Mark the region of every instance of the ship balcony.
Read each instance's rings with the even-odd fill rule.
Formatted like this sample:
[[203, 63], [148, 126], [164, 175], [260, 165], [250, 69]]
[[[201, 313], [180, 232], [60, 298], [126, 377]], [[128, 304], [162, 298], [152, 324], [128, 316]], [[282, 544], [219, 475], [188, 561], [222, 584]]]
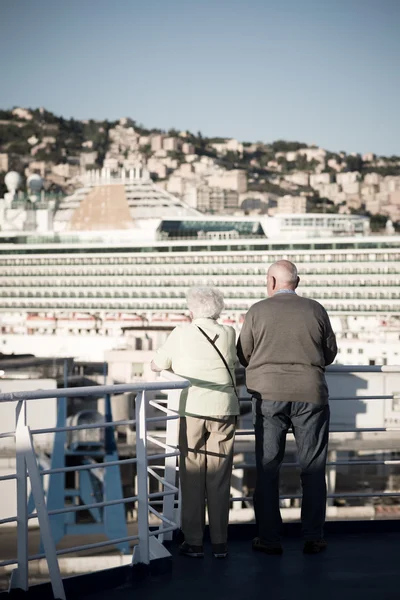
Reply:
[[[1, 546], [0, 574], [10, 573], [9, 589], [3, 597], [46, 598], [128, 599], [134, 596], [143, 599], [161, 595], [168, 600], [186, 596], [201, 600], [208, 595], [222, 600], [234, 598], [242, 599], [266, 595], [278, 600], [325, 599], [364, 600], [398, 597], [398, 566], [400, 559], [399, 451], [400, 431], [400, 367], [347, 367], [335, 365], [327, 371], [332, 414], [327, 473], [328, 497], [326, 534], [329, 544], [327, 552], [316, 556], [303, 556], [299, 521], [299, 491], [282, 491], [281, 500], [284, 523], [284, 555], [270, 556], [251, 552], [251, 540], [255, 533], [251, 497], [244, 482], [245, 472], [254, 468], [254, 440], [250, 416], [246, 410], [249, 399], [243, 398], [244, 408], [236, 438], [236, 453], [232, 478], [228, 559], [221, 561], [212, 558], [209, 541], [205, 543], [206, 558], [195, 560], [178, 555], [180, 512], [177, 436], [177, 409], [181, 390], [189, 385], [188, 381], [166, 372], [153, 382], [0, 393], [1, 423], [0, 446], [16, 469], [1, 470], [2, 504], [0, 524], [3, 541], [6, 537], [5, 528], [15, 525], [14, 536], [6, 548]], [[67, 399], [104, 398], [104, 414], [85, 420], [83, 412], [74, 419], [67, 419]], [[359, 489], [337, 489], [340, 469], [348, 470], [355, 483], [362, 469], [381, 473], [379, 483]], [[136, 397], [134, 418], [113, 420], [112, 407], [123, 401], [122, 393], [134, 393]], [[96, 532], [103, 531], [103, 537], [94, 542], [89, 525], [78, 527], [73, 516], [83, 511], [95, 515]], [[120, 473], [130, 465], [135, 467], [135, 492], [127, 496], [120, 485]], [[82, 484], [79, 493], [66, 487], [71, 477], [96, 480], [91, 493]], [[135, 527], [127, 528], [125, 506], [135, 506]], [[48, 573], [49, 582], [30, 586], [39, 573]], [[126, 434], [125, 454], [116, 443], [122, 429]], [[86, 573], [73, 577], [61, 577], [68, 562], [75, 573]], [[289, 434], [286, 450], [293, 456], [295, 449], [293, 437]], [[39, 537], [28, 524], [40, 524], [41, 548], [37, 548]], [[4, 505], [12, 506], [13, 493], [15, 498], [15, 511], [5, 516]], [[295, 460], [283, 463], [283, 470], [296, 468]], [[73, 456], [73, 464], [65, 465], [66, 455]], [[42, 457], [47, 443], [48, 462]], [[114, 550], [106, 556], [99, 554], [106, 549]]]

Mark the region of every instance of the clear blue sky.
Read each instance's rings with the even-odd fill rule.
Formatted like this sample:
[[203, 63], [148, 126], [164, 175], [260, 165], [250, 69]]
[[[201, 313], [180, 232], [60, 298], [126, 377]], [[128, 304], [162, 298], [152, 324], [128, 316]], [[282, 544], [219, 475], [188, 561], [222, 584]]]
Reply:
[[110, 119], [129, 116], [148, 127], [187, 129], [207, 135], [236, 137], [244, 141], [287, 139], [319, 144], [330, 150], [373, 151], [379, 154], [400, 154], [400, 0], [39, 0], [0, 0], [0, 108], [15, 106], [44, 107], [64, 117]]

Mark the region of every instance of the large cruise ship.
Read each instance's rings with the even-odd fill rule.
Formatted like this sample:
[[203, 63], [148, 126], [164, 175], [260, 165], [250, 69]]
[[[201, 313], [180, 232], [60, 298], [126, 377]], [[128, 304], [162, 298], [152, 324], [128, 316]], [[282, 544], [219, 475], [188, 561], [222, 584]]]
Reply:
[[239, 330], [247, 309], [266, 295], [266, 270], [272, 262], [285, 258], [297, 263], [301, 280], [298, 293], [321, 302], [328, 311], [339, 340], [338, 362], [344, 364], [398, 364], [400, 347], [400, 235], [370, 235], [368, 218], [354, 215], [320, 214], [233, 216], [204, 215], [155, 185], [144, 171], [134, 170], [130, 172], [88, 172], [82, 188], [61, 201], [22, 202], [13, 189], [0, 203], [0, 302], [1, 352], [30, 352], [40, 355], [72, 355], [85, 360], [102, 360], [104, 351], [125, 345], [127, 331], [137, 350], [153, 349], [174, 325], [188, 320], [184, 295], [191, 285], [214, 285], [223, 291], [226, 304], [222, 319]]

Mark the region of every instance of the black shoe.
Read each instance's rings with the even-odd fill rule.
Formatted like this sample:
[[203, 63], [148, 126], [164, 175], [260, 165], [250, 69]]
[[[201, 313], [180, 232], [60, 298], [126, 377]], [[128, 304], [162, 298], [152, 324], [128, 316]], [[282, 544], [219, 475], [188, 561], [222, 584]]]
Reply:
[[191, 545], [184, 541], [179, 547], [179, 553], [183, 555], [195, 558], [202, 558], [204, 557], [204, 553], [203, 546]]
[[257, 537], [252, 540], [252, 547], [253, 551], [257, 551], [262, 552], [266, 554], [273, 555], [283, 555], [283, 549], [280, 543], [267, 543], [263, 542], [261, 538]]
[[304, 542], [303, 553], [306, 554], [317, 554], [322, 552], [326, 550], [327, 546], [327, 542], [323, 539], [319, 539], [317, 540], [308, 540]]
[[226, 558], [228, 555], [228, 550], [227, 545], [226, 543], [223, 543], [219, 544], [212, 544], [212, 552], [214, 557], [220, 559]]

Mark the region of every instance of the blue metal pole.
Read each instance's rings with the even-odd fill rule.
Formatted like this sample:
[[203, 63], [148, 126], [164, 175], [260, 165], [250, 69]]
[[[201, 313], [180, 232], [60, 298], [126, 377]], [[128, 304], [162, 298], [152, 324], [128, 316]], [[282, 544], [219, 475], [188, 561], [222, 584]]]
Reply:
[[[65, 473], [54, 473], [49, 476], [49, 484], [47, 498], [47, 504], [48, 510], [62, 509], [65, 504]], [[67, 432], [63, 431], [57, 431], [54, 435], [53, 451], [51, 458], [51, 469], [61, 468], [65, 467], [65, 451], [67, 443]], [[66, 518], [64, 514], [54, 515], [50, 517], [50, 524], [53, 537], [55, 544], [65, 536], [65, 520]], [[57, 423], [56, 427], [65, 427], [67, 419], [67, 397], [62, 397], [57, 399]], [[68, 387], [68, 360], [65, 358], [63, 368], [64, 389]], [[43, 552], [42, 542], [40, 552]]]
[[[122, 504], [118, 505], [113, 505], [104, 507], [104, 524], [105, 534], [111, 539], [123, 538], [128, 536], [125, 511], [125, 506]], [[117, 464], [116, 466], [105, 467], [104, 482], [104, 501], [115, 500], [123, 497], [123, 493], [120, 468]], [[114, 429], [113, 427], [107, 427], [104, 432], [105, 438], [105, 462], [118, 460], [118, 453]], [[105, 394], [105, 422], [113, 422], [112, 414], [111, 394]], [[129, 543], [127, 542], [115, 545], [125, 554], [130, 554]], [[104, 363], [104, 383], [106, 386], [107, 380], [107, 363]]]

